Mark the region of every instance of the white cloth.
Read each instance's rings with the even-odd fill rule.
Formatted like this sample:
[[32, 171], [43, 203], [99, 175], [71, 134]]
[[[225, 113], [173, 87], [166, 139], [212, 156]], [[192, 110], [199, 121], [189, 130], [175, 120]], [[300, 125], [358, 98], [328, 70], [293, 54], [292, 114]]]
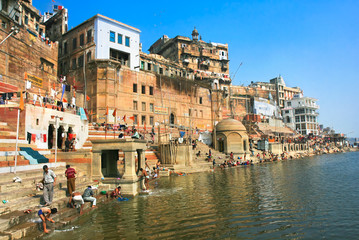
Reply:
[[79, 204], [82, 204], [80, 205], [84, 204], [84, 201], [81, 195], [77, 195], [72, 198], [74, 202], [74, 205], [77, 207], [79, 207]]
[[53, 89], [51, 89], [51, 94], [50, 94], [52, 98], [55, 98], [56, 91]]
[[35, 106], [37, 99], [38, 96], [35, 94], [33, 94], [33, 103]]
[[74, 97], [72, 97], [72, 105], [76, 105], [76, 98]]
[[26, 81], [26, 89], [30, 89], [31, 87], [31, 82], [30, 81]]

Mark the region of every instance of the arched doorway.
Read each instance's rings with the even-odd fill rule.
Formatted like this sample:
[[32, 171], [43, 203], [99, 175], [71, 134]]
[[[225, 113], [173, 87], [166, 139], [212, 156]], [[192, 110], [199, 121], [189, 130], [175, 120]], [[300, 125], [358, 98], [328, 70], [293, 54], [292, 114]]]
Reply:
[[54, 136], [54, 131], [55, 129], [53, 124], [50, 124], [48, 128], [48, 149], [52, 149], [53, 148]]
[[175, 123], [175, 116], [172, 112], [170, 115], [170, 120], [169, 118], [170, 125], [174, 125]]
[[64, 134], [64, 127], [62, 126], [60, 126], [57, 131], [57, 146], [59, 149], [63, 149], [62, 148], [64, 137], [63, 132]]

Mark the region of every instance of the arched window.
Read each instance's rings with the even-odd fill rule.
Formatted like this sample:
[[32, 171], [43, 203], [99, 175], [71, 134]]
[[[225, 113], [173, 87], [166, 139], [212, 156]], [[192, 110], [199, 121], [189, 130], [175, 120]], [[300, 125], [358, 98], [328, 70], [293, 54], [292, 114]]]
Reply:
[[175, 117], [173, 113], [171, 113], [170, 116], [170, 124], [173, 125], [175, 124]]

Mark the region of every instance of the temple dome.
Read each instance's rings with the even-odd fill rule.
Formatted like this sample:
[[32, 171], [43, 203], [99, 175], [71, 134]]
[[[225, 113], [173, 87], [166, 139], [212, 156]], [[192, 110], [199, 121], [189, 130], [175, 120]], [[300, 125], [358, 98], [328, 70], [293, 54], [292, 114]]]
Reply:
[[232, 131], [246, 131], [246, 129], [244, 125], [239, 121], [234, 119], [228, 118], [223, 120], [216, 125], [216, 130], [217, 132]]

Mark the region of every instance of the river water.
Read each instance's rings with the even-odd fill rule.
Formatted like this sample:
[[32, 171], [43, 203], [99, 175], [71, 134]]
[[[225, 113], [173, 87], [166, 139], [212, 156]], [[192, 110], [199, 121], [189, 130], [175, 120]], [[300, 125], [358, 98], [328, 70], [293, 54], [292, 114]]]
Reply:
[[113, 201], [82, 217], [67, 228], [75, 227], [72, 231], [51, 233], [47, 238], [52, 239], [234, 239], [359, 239], [359, 152], [350, 153], [323, 155], [309, 158], [235, 168], [168, 178], [164, 177], [154, 183], [152, 194], [147, 196], [138, 196], [126, 202]]

